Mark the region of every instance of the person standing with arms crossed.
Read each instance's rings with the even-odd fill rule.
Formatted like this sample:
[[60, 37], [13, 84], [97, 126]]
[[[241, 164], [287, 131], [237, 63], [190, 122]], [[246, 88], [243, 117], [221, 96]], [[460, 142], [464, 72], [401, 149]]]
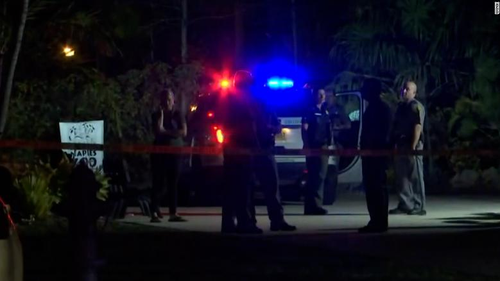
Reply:
[[[324, 89], [318, 89], [313, 96], [314, 100], [314, 104], [306, 112], [302, 120], [302, 138], [305, 149], [322, 149], [327, 150], [331, 144], [332, 138], [331, 126], [329, 114], [324, 105], [326, 94]], [[323, 198], [324, 186], [327, 173], [329, 155], [324, 154], [320, 155], [306, 156], [306, 164], [308, 172], [308, 177], [305, 196], [304, 211], [304, 215], [325, 215], [329, 212], [322, 207], [323, 203]]]
[[[388, 156], [362, 156], [362, 172], [368, 210], [370, 215], [370, 221], [366, 226], [359, 229], [359, 233], [378, 233], [387, 231], [388, 227], [388, 200], [389, 202], [388, 190], [386, 186], [386, 171], [388, 167]], [[381, 150], [388, 150], [390, 147], [390, 130], [392, 122], [392, 113], [390, 108], [381, 98], [381, 83], [375, 79], [367, 79], [363, 84], [361, 91], [362, 96], [369, 104], [363, 116], [361, 139], [361, 149], [374, 151]]]
[[[178, 181], [180, 176], [181, 160], [180, 155], [174, 154], [151, 154], [152, 178], [151, 223], [159, 223], [163, 217], [161, 213], [160, 206], [161, 201], [168, 189], [169, 197], [169, 222], [183, 222], [187, 220], [177, 215]], [[161, 92], [160, 99], [160, 107], [152, 116], [153, 131], [155, 136], [154, 145], [162, 145], [179, 147], [183, 146], [183, 138], [187, 133], [187, 127], [186, 122], [179, 111], [175, 109], [175, 97], [171, 88]]]
[[[407, 81], [401, 91], [401, 101], [398, 105], [395, 116], [393, 136], [396, 149], [404, 151], [421, 151], [423, 148], [423, 129], [425, 118], [425, 110], [423, 106], [415, 97], [417, 93], [417, 87], [416, 83], [412, 81]], [[423, 155], [398, 155], [396, 158], [395, 169], [399, 200], [398, 206], [394, 209], [390, 210], [389, 214], [399, 214], [418, 215], [422, 216], [426, 215], [425, 204], [425, 187], [423, 173]]]

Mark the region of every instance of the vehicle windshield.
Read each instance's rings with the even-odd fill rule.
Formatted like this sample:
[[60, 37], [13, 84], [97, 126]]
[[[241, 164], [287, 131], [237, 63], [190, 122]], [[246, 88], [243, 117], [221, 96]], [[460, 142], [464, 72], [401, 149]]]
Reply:
[[280, 117], [299, 117], [303, 116], [304, 112], [310, 104], [310, 101], [307, 97], [307, 92], [302, 89], [278, 90], [270, 90], [266, 89], [261, 91], [257, 93], [257, 97], [260, 99], [272, 110]]

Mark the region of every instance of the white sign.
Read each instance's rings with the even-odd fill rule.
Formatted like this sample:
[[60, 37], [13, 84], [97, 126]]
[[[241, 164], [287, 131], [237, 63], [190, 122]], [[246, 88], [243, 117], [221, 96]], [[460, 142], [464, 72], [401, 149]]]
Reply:
[[[73, 122], [59, 122], [61, 140], [62, 143], [93, 144], [104, 144], [104, 121], [100, 120], [101, 121]], [[96, 171], [101, 171], [103, 164], [103, 151], [89, 150], [62, 150], [66, 153], [69, 154], [76, 163], [83, 161], [92, 169]]]
[[495, 15], [499, 15], [500, 13], [500, 2], [495, 2], [495, 9], [494, 11]]

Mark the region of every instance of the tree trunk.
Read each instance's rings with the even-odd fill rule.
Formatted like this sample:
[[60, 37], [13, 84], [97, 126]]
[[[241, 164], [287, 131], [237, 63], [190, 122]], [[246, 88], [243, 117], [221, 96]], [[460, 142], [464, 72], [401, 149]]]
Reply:
[[188, 21], [187, 12], [188, 7], [187, 4], [187, 0], [182, 0], [182, 13], [181, 34], [181, 60], [184, 65], [187, 61], [187, 29]]
[[[151, 63], [154, 63], [155, 59], [154, 48], [154, 28], [153, 26], [150, 30], [150, 39], [151, 49], [150, 51]], [[151, 2], [150, 6], [151, 8], [151, 12], [154, 13], [154, 9], [155, 9], [153, 4]]]
[[[2, 81], [3, 67], [4, 55], [0, 50], [0, 92], [1, 94], [2, 85]], [[0, 133], [0, 137], [1, 139], [1, 135]]]
[[[120, 158], [121, 158], [122, 162], [122, 166], [127, 184], [131, 182], [131, 180], [129, 168], [128, 163], [125, 158], [124, 154], [122, 154]], [[118, 133], [118, 136], [120, 140], [123, 140], [123, 135], [121, 125], [122, 127], [121, 120], [118, 116], [116, 110], [115, 112], [115, 120], [117, 120], [116, 128]]]
[[24, 0], [23, 4], [23, 8], [16, 38], [16, 42], [12, 57], [8, 74], [6, 82], [5, 90], [1, 101], [0, 124], [0, 138], [4, 137], [3, 136], [8, 114], [8, 110], [13, 84], [14, 76], [18, 58], [20, 51], [24, 32], [24, 28], [26, 23], [28, 11], [29, 4], [29, 0]]
[[155, 59], [154, 50], [154, 32], [152, 29], [150, 32], [150, 38], [151, 48], [150, 53], [151, 63], [154, 63]]
[[243, 17], [242, 13], [242, 9], [243, 9], [241, 0], [236, 0], [235, 3], [234, 7], [235, 13], [234, 11], [235, 17], [235, 52], [234, 61], [236, 68], [238, 68], [242, 67], [242, 63], [243, 63], [241, 56], [242, 56], [242, 50], [244, 38]]
[[292, 25], [293, 45], [294, 61], [294, 65], [297, 66], [298, 62], [298, 49], [297, 36], [297, 32], [296, 13], [295, 0], [291, 0], [291, 9]]

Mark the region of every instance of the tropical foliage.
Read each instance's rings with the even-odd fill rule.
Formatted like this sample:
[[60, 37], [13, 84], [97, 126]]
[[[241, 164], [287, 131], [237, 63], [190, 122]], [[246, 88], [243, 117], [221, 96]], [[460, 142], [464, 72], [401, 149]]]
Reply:
[[[64, 156], [55, 169], [48, 163], [40, 162], [26, 166], [26, 171], [15, 179], [14, 184], [18, 191], [21, 199], [19, 212], [26, 218], [31, 217], [34, 219], [47, 219], [51, 214], [55, 206], [59, 204], [64, 204], [68, 201], [69, 189], [68, 183], [74, 167], [73, 163], [65, 156]], [[102, 201], [106, 201], [109, 193], [109, 178], [101, 172], [95, 172], [96, 180], [100, 183], [101, 187], [96, 194], [96, 198]]]
[[[200, 90], [200, 77], [206, 66], [198, 63], [177, 64], [179, 53], [177, 39], [165, 46], [153, 41], [160, 33], [173, 28], [180, 28], [180, 1], [140, 1], [132, 0], [116, 5], [116, 1], [95, 1], [91, 4], [81, 0], [32, 0], [17, 72], [16, 81], [10, 104], [5, 138], [59, 140], [58, 121], [105, 120], [105, 134], [107, 143], [150, 143], [152, 139], [150, 114], [157, 104], [157, 94], [166, 87], [174, 87], [181, 110], [186, 113], [188, 106]], [[330, 56], [336, 71], [330, 86], [338, 91], [359, 89], [364, 77], [375, 77], [384, 83], [384, 98], [395, 106], [400, 87], [405, 80], [412, 79], [418, 84], [419, 96], [427, 111], [425, 130], [426, 147], [432, 151], [453, 148], [496, 148], [500, 143], [500, 87], [500, 35], [500, 17], [491, 16], [491, 5], [467, 0], [448, 1], [426, 0], [355, 0], [341, 6], [345, 8], [332, 23], [337, 22], [337, 31], [332, 37]], [[427, 158], [430, 175], [445, 174], [462, 169], [482, 169], [499, 166], [498, 159], [456, 156], [451, 159], [440, 157]], [[229, 16], [233, 7], [218, 7], [206, 1], [196, 1], [190, 8], [190, 23], [216, 18], [215, 14]], [[2, 1], [6, 17], [0, 19], [0, 46], [8, 46], [12, 41], [16, 13], [10, 12], [16, 1]], [[148, 169], [147, 156], [126, 155], [132, 174], [141, 177]], [[202, 50], [204, 42], [198, 38], [199, 46], [191, 49], [216, 62], [216, 56]], [[75, 57], [64, 57], [61, 50], [66, 44], [75, 48]], [[203, 27], [196, 31], [193, 26], [191, 34], [203, 33]], [[208, 17], [202, 13], [212, 11]], [[215, 45], [222, 49], [228, 46]]]
[[[339, 90], [358, 89], [363, 77], [376, 77], [384, 83], [386, 95], [394, 103], [398, 92], [405, 80], [414, 80], [418, 86], [418, 97], [424, 104], [427, 111], [425, 130], [427, 148], [434, 150], [449, 148], [479, 148], [496, 147], [500, 140], [498, 127], [500, 123], [498, 107], [500, 103], [500, 58], [497, 45], [498, 41], [497, 31], [500, 23], [499, 18], [485, 17], [486, 10], [474, 9], [470, 1], [458, 1], [448, 2], [428, 0], [401, 0], [380, 2], [358, 1], [353, 20], [341, 29], [334, 37], [335, 42], [330, 54], [334, 62], [343, 66], [344, 71], [340, 72], [331, 84]], [[479, 166], [479, 159], [472, 156], [473, 160], [455, 156], [451, 162], [455, 166], [474, 168]], [[430, 173], [434, 173], [434, 162], [439, 159], [435, 157], [429, 160]], [[490, 165], [498, 167], [498, 162]]]
[[[92, 120], [105, 120], [105, 142], [110, 143], [150, 144], [153, 139], [151, 128], [151, 114], [158, 105], [158, 93], [166, 87], [173, 87], [184, 107], [184, 113], [198, 91], [197, 78], [203, 69], [197, 64], [183, 65], [173, 68], [163, 63], [147, 65], [144, 69], [132, 70], [115, 78], [109, 78], [94, 70], [82, 70], [60, 79], [46, 80], [27, 80], [16, 84], [16, 90], [11, 102], [8, 125], [6, 129], [6, 137], [14, 139], [39, 139], [55, 141], [59, 141], [59, 122], [74, 122]], [[130, 163], [132, 177], [139, 178], [144, 177], [148, 170], [147, 155], [131, 155], [125, 157]], [[34, 157], [29, 151], [24, 151], [29, 155], [17, 155], [18, 159]]]

